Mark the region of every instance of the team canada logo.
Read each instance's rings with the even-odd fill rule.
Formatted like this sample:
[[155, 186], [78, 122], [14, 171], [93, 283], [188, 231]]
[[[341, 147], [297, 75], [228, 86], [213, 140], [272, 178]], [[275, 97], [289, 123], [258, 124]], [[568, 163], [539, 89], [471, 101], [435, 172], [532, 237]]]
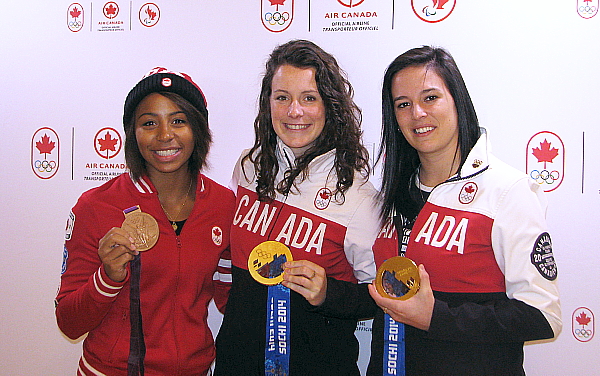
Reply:
[[332, 193], [329, 188], [325, 187], [320, 189], [317, 193], [315, 197], [314, 204], [317, 209], [322, 210], [326, 209], [328, 206], [331, 200]]
[[559, 187], [563, 180], [564, 175], [565, 157], [565, 152], [562, 140], [555, 133], [544, 131], [536, 134], [530, 139], [527, 146], [526, 165], [526, 171], [532, 179], [542, 186], [545, 192], [552, 191]]
[[447, 18], [452, 12], [456, 4], [456, 0], [411, 0], [412, 7], [415, 14], [422, 20], [426, 22], [433, 23], [439, 22]]
[[223, 237], [223, 233], [220, 227], [216, 226], [215, 225], [212, 229], [212, 239], [215, 245], [220, 246], [222, 243]]
[[589, 19], [594, 17], [598, 13], [599, 5], [599, 0], [577, 0], [577, 12], [579, 16], [585, 19]]
[[572, 319], [572, 333], [575, 338], [579, 341], [584, 342], [588, 342], [593, 338], [595, 329], [595, 322], [593, 313], [590, 309], [583, 307], [579, 307], [573, 312]]
[[57, 173], [59, 166], [59, 147], [60, 145], [58, 135], [52, 128], [44, 127], [37, 130], [32, 137], [31, 154], [31, 166], [35, 175], [42, 179], [50, 179]]
[[291, 24], [293, 20], [294, 10], [294, 0], [261, 0], [261, 18], [263, 26], [271, 32], [281, 32], [287, 29]]
[[140, 8], [139, 13], [139, 20], [142, 25], [146, 27], [151, 27], [155, 26], [158, 22], [160, 18], [160, 10], [156, 4], [152, 3], [146, 3]]
[[106, 127], [99, 130], [94, 138], [94, 147], [97, 154], [101, 157], [105, 159], [110, 159], [116, 156], [120, 152], [122, 145], [122, 140], [120, 134], [114, 128]]
[[73, 3], [68, 7], [67, 14], [67, 25], [70, 31], [74, 32], [78, 32], [83, 28], [84, 22], [84, 11], [82, 6], [78, 3]]
[[467, 182], [462, 188], [459, 195], [459, 201], [463, 204], [467, 204], [471, 203], [474, 199], [478, 189], [478, 186], [473, 182]]

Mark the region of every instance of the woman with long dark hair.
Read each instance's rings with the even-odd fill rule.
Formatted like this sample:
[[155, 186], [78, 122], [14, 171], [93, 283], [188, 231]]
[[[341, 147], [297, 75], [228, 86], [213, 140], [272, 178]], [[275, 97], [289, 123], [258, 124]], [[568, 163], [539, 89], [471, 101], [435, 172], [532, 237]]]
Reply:
[[[232, 228], [232, 291], [217, 340], [216, 375], [263, 375], [267, 374], [318, 375], [358, 375], [358, 343], [354, 335], [357, 319], [366, 317], [365, 309], [373, 306], [365, 284], [374, 278], [375, 266], [371, 250], [379, 225], [376, 191], [367, 180], [369, 172], [367, 152], [361, 143], [361, 112], [352, 99], [352, 88], [333, 56], [310, 41], [295, 40], [276, 47], [267, 62], [259, 100], [259, 112], [254, 124], [256, 138], [253, 147], [243, 152], [234, 170], [232, 185], [236, 191], [237, 209]], [[283, 271], [281, 285], [266, 287], [254, 273], [263, 276], [276, 270]], [[289, 255], [262, 249], [257, 256], [255, 250], [274, 243], [289, 246]], [[287, 359], [278, 359], [269, 351], [282, 343], [280, 350], [288, 355]], [[288, 327], [271, 332], [269, 326], [273, 321], [290, 323]], [[279, 289], [290, 298], [270, 298]], [[273, 261], [268, 264], [260, 261], [262, 256]], [[277, 316], [280, 312], [289, 312], [289, 316]]]
[[474, 107], [461, 74], [452, 56], [444, 49], [425, 46], [412, 49], [398, 56], [387, 68], [382, 88], [383, 110], [382, 142], [379, 157], [383, 158], [382, 203], [381, 217], [388, 231], [382, 231], [373, 248], [378, 266], [391, 257], [400, 255], [411, 259], [417, 264], [421, 285], [417, 293], [404, 301], [381, 296], [373, 285], [369, 286], [371, 296], [382, 309], [375, 317], [368, 375], [523, 375], [523, 345], [525, 341], [555, 338], [562, 326], [556, 281], [557, 271], [545, 219], [546, 201], [540, 187], [523, 174], [503, 163], [490, 154], [486, 129], [479, 127]]

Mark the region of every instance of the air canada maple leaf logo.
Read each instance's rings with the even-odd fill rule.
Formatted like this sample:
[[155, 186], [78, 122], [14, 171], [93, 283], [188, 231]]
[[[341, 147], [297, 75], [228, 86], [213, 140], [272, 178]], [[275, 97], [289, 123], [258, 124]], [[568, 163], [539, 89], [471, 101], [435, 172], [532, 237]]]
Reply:
[[105, 159], [110, 159], [116, 156], [120, 152], [122, 145], [122, 140], [119, 132], [114, 129], [115, 128], [106, 127], [99, 130], [94, 139], [94, 147], [98, 155]]
[[114, 19], [119, 13], [119, 8], [117, 3], [115, 2], [108, 2], [104, 5], [103, 9], [103, 13], [106, 18], [110, 19]]

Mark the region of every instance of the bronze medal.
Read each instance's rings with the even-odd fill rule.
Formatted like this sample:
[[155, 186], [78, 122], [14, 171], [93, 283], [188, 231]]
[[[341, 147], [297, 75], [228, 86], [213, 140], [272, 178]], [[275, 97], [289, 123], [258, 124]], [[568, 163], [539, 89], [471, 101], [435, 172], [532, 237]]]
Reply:
[[159, 229], [157, 221], [150, 214], [142, 212], [138, 206], [124, 210], [125, 218], [122, 224], [121, 228], [128, 232], [130, 236], [134, 239], [134, 244], [138, 251], [146, 251], [153, 247], [157, 242], [159, 235]]
[[416, 294], [420, 286], [420, 280], [418, 267], [413, 261], [408, 258], [399, 256], [395, 256], [385, 261], [380, 267], [377, 272], [375, 283], [376, 288], [380, 295], [386, 297], [394, 299], [405, 300]]
[[291, 252], [287, 246], [282, 243], [275, 241], [265, 241], [254, 248], [250, 254], [248, 261], [248, 269], [253, 278], [261, 284], [270, 285], [277, 285], [283, 281], [283, 264], [288, 261], [292, 261], [293, 259]]

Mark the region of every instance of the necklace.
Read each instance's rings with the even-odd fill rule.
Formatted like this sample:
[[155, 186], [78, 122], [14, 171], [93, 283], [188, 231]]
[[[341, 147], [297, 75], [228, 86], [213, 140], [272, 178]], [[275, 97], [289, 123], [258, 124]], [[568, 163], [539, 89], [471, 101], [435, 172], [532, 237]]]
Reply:
[[159, 199], [159, 202], [168, 219], [171, 223], [171, 225], [174, 231], [177, 231], [178, 227], [176, 221], [169, 219], [172, 218], [178, 218], [182, 211], [185, 205], [187, 199], [191, 190], [192, 183], [192, 179], [190, 179], [190, 183], [186, 194], [183, 199], [181, 206], [176, 216], [175, 217], [171, 217], [169, 213], [166, 210], [160, 201]]

